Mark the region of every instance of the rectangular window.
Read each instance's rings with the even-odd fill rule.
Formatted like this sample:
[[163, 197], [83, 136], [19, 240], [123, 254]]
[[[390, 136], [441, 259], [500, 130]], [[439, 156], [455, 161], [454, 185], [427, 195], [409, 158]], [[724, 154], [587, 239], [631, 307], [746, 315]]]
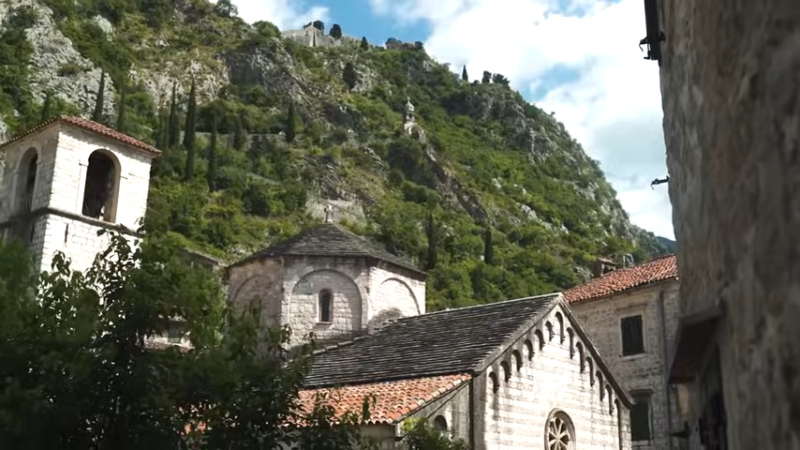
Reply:
[[650, 423], [650, 393], [632, 393], [634, 405], [630, 411], [631, 429], [632, 441], [649, 441], [652, 437]]
[[621, 327], [622, 349], [622, 355], [625, 356], [640, 354], [644, 352], [643, 320], [641, 315], [622, 318], [620, 323]]
[[183, 334], [180, 328], [176, 326], [173, 326], [168, 329], [168, 334], [167, 339], [169, 343], [180, 343], [182, 339], [182, 334]]

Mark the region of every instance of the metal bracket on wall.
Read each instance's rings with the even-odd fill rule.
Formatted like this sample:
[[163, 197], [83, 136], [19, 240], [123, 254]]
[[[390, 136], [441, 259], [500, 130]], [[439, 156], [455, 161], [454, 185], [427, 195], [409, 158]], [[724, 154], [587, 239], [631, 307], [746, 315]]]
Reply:
[[666, 40], [665, 34], [660, 30], [657, 5], [656, 0], [644, 0], [646, 28], [646, 37], [640, 40], [639, 47], [643, 51], [642, 46], [647, 45], [647, 53], [644, 59], [658, 61], [660, 66], [661, 60], [661, 52], [660, 43]]
[[654, 186], [657, 185], [664, 184], [669, 182], [669, 176], [666, 177], [662, 179], [656, 179], [651, 182], [651, 189], [654, 190]]

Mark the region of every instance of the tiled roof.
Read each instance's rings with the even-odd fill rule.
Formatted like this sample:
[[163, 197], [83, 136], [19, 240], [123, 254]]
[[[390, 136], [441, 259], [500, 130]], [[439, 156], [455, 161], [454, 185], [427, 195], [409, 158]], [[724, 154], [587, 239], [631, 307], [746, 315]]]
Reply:
[[568, 290], [563, 293], [565, 301], [573, 303], [607, 296], [633, 288], [656, 282], [678, 278], [676, 255], [668, 255], [638, 266], [622, 269], [617, 269], [587, 283]]
[[120, 142], [135, 148], [149, 154], [154, 157], [160, 156], [162, 152], [156, 148], [139, 140], [120, 132], [114, 130], [96, 122], [78, 117], [61, 115], [44, 122], [20, 134], [1, 144], [0, 148], [4, 147], [57, 122], [68, 124], [82, 129]]
[[409, 262], [382, 249], [368, 240], [332, 223], [326, 223], [308, 229], [292, 238], [272, 245], [261, 251], [234, 264], [230, 267], [242, 265], [259, 259], [282, 256], [319, 256], [342, 257], [364, 257], [378, 259], [395, 265], [421, 275], [425, 274]]
[[316, 355], [311, 370], [304, 382], [307, 388], [414, 378], [463, 373], [471, 373], [480, 369], [479, 365], [525, 325], [539, 320], [557, 304], [560, 298], [559, 293], [541, 296], [437, 312], [399, 319], [374, 333], [325, 350]]
[[331, 389], [312, 389], [300, 391], [300, 401], [305, 412], [310, 412], [313, 408], [317, 393], [326, 396], [324, 402], [334, 408], [336, 417], [340, 417], [346, 412], [361, 413], [364, 399], [369, 396], [374, 396], [374, 404], [370, 398], [370, 419], [365, 423], [372, 424], [393, 424], [428, 403], [468, 381], [471, 376], [467, 374], [451, 375], [419, 378], [348, 386]]

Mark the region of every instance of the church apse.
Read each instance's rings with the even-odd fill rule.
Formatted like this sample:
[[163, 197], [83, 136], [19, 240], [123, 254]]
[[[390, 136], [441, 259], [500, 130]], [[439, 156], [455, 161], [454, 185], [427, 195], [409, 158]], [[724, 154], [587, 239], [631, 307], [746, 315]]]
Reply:
[[321, 269], [310, 272], [299, 279], [292, 289], [288, 301], [288, 307], [287, 322], [292, 330], [293, 340], [301, 340], [312, 332], [317, 339], [326, 339], [342, 334], [346, 335], [362, 329], [362, 297], [358, 286], [350, 277], [339, 271], [331, 269]]

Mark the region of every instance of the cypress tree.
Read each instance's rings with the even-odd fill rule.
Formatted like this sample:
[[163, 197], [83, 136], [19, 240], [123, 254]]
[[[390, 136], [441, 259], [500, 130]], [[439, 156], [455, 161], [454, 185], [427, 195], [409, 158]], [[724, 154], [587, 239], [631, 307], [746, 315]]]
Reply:
[[52, 91], [48, 90], [46, 94], [42, 108], [40, 121], [43, 122], [47, 121], [51, 117], [52, 99]]
[[463, 81], [469, 81], [468, 73], [467, 70], [466, 65], [464, 65], [462, 70], [462, 74], [461, 76]]
[[156, 148], [163, 150], [166, 146], [168, 139], [167, 114], [163, 107], [158, 110], [157, 122], [157, 126], [155, 134], [155, 144]]
[[218, 116], [216, 110], [212, 110], [212, 125], [210, 141], [207, 153], [207, 160], [208, 164], [207, 179], [208, 188], [212, 192], [216, 191], [217, 165], [218, 164], [216, 152], [218, 133]]
[[242, 151], [246, 142], [246, 137], [241, 118], [237, 115], [232, 117], [234, 127], [233, 134], [233, 145], [234, 149]]
[[362, 39], [360, 45], [360, 49], [363, 50], [369, 50], [369, 45], [367, 40], [366, 37], [362, 37]]
[[120, 85], [120, 100], [119, 100], [117, 117], [116, 130], [122, 133], [125, 133], [125, 118], [126, 102], [127, 82], [123, 79]]
[[287, 115], [287, 120], [285, 134], [286, 142], [291, 144], [294, 140], [296, 136], [296, 121], [294, 105], [293, 103], [290, 103]]
[[349, 90], [354, 89], [358, 81], [358, 75], [352, 62], [347, 62], [343, 70], [343, 79], [347, 86]]
[[426, 263], [425, 269], [429, 271], [435, 269], [438, 262], [438, 258], [436, 234], [436, 226], [432, 211], [428, 214], [427, 233], [428, 245]]
[[487, 226], [485, 230], [484, 241], [484, 262], [489, 265], [493, 264], [494, 261], [493, 244], [492, 234], [491, 227]]
[[105, 78], [105, 71], [101, 69], [101, 74], [96, 102], [94, 110], [92, 116], [91, 120], [99, 123], [102, 122], [103, 116], [104, 102]]
[[184, 179], [187, 181], [192, 179], [194, 174], [195, 152], [196, 111], [196, 88], [195, 81], [193, 78], [190, 90], [186, 121], [183, 144], [186, 150], [186, 165], [184, 175]]
[[178, 146], [180, 131], [180, 126], [178, 117], [177, 92], [177, 83], [173, 83], [173, 87], [167, 127], [167, 135], [166, 146], [170, 148], [174, 148]]

